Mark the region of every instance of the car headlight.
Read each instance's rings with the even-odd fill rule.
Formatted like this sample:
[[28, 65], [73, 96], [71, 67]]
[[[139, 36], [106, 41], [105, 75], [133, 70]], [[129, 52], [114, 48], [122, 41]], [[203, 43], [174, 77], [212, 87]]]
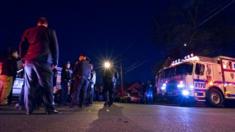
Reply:
[[194, 89], [194, 85], [191, 84], [189, 87], [191, 91], [192, 90]]

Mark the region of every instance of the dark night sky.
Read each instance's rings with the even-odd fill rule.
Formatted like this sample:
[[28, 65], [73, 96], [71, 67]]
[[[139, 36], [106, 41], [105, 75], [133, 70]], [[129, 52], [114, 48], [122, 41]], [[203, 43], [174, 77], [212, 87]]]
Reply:
[[162, 1], [150, 0], [129, 1], [127, 0], [94, 0], [58, 1], [43, 0], [39, 1], [35, 0], [30, 2], [25, 0], [21, 0], [13, 1], [9, 0], [7, 1], [1, 2], [0, 15], [1, 13], [0, 28], [0, 45], [4, 48], [10, 45], [14, 46], [18, 44], [21, 35], [25, 28], [36, 25], [34, 24], [38, 17], [43, 16], [48, 18], [50, 26], [56, 29], [60, 46], [60, 64], [68, 60], [74, 61], [75, 58], [81, 53], [87, 54], [96, 64], [97, 67], [99, 63], [104, 57], [110, 57], [119, 63], [123, 63], [126, 69], [129, 70], [130, 66], [137, 63], [143, 64], [133, 71], [127, 73], [125, 77], [127, 81], [142, 80], [147, 80], [153, 78], [154, 65], [161, 56], [160, 52], [161, 48], [154, 43], [152, 37], [153, 37], [154, 17], [156, 14], [163, 13], [165, 8], [167, 7], [167, 2]]

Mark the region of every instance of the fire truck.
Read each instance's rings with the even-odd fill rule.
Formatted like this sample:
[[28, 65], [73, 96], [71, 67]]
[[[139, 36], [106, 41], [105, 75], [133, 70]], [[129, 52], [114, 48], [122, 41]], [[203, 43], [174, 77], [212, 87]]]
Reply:
[[209, 105], [214, 107], [218, 107], [223, 106], [225, 100], [235, 100], [235, 58], [223, 56], [213, 57], [194, 56], [193, 54], [187, 56], [183, 59], [179, 59], [172, 62], [170, 66], [164, 68], [159, 71], [156, 77], [156, 83], [157, 93], [158, 97], [165, 97], [169, 99], [177, 99], [179, 98], [185, 100], [193, 100], [197, 102], [205, 102]]

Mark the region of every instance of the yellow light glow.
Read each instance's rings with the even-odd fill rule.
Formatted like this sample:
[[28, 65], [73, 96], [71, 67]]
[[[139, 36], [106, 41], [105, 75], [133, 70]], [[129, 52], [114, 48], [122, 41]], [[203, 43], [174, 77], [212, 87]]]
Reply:
[[111, 62], [109, 61], [105, 61], [104, 64], [104, 68], [106, 69], [110, 69], [111, 67]]
[[215, 85], [214, 84], [213, 81], [210, 81], [209, 84], [211, 86]]

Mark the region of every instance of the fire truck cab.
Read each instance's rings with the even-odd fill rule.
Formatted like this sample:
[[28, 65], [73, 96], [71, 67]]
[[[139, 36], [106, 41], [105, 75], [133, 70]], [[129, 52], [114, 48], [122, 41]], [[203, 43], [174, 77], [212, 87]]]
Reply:
[[156, 77], [156, 81], [157, 95], [163, 97], [178, 97], [182, 98], [186, 100], [192, 99], [195, 101], [207, 102], [211, 106], [218, 107], [223, 105], [225, 99], [235, 99], [235, 58], [228, 57], [224, 56], [220, 56], [212, 58], [211, 57], [195, 56], [192, 54], [185, 57], [184, 59], [180, 60], [173, 61], [171, 65], [160, 70]]

